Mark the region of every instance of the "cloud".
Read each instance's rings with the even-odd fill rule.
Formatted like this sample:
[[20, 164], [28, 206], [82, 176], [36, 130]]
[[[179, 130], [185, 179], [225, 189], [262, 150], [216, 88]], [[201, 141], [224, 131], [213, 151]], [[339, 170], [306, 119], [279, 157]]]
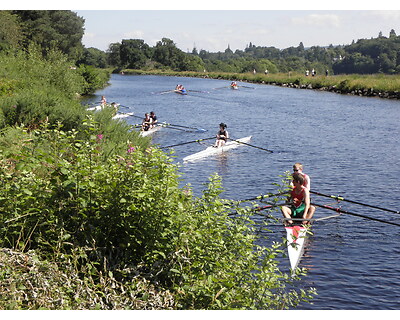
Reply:
[[126, 39], [143, 39], [145, 33], [143, 31], [139, 30], [134, 30], [132, 31], [131, 31], [123, 33], [123, 38]]
[[302, 17], [295, 17], [291, 19], [292, 23], [297, 26], [303, 26], [324, 27], [339, 27], [340, 25], [341, 20], [339, 16], [335, 14], [309, 14], [309, 15]]
[[398, 22], [399, 19], [400, 21], [400, 11], [398, 10], [380, 10], [376, 11], [369, 11], [363, 12], [364, 16], [369, 17], [372, 19], [377, 18], [383, 19], [386, 20], [393, 20], [393, 22]]

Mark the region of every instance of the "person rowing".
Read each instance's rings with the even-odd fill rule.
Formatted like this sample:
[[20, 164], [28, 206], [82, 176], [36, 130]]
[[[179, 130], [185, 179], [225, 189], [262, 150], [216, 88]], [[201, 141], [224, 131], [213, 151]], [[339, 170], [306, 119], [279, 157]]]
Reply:
[[179, 84], [178, 84], [175, 89], [175, 91], [179, 91], [183, 93], [186, 93], [186, 90], [183, 85]]
[[155, 127], [158, 123], [157, 117], [155, 113], [152, 110], [150, 113], [150, 117], [152, 121], [151, 122], [151, 128]]
[[[293, 172], [292, 176], [297, 173], [301, 174], [303, 176], [304, 180], [303, 186], [308, 189], [309, 193], [311, 189], [311, 180], [309, 176], [303, 172], [303, 165], [300, 163], [298, 162], [293, 165]], [[316, 207], [312, 205], [310, 205], [309, 214], [310, 218], [313, 216], [316, 210]], [[294, 185], [292, 180], [291, 185], [292, 188]]]
[[142, 122], [142, 128], [141, 130], [143, 131], [147, 131], [151, 128], [152, 124], [152, 118], [151, 118], [149, 113], [147, 113], [146, 112], [145, 117]]
[[224, 146], [226, 142], [229, 138], [229, 134], [227, 130], [226, 131], [227, 125], [223, 123], [220, 123], [219, 128], [220, 126], [220, 128], [216, 136], [217, 139], [215, 144], [214, 147], [220, 147]]
[[297, 172], [293, 174], [293, 189], [290, 193], [289, 204], [281, 207], [282, 214], [287, 220], [285, 224], [291, 225], [294, 221], [290, 219], [306, 219], [305, 224], [311, 219], [314, 212], [309, 208], [311, 208], [310, 201], [310, 194], [308, 188], [304, 186], [304, 177], [302, 173]]
[[232, 81], [230, 86], [231, 86], [232, 89], [237, 89], [238, 87], [237, 82], [236, 81]]

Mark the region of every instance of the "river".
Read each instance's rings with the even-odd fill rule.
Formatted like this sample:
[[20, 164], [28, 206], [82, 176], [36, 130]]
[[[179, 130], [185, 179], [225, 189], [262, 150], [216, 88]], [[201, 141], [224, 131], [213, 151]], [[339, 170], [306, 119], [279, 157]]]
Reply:
[[[193, 187], [195, 194], [199, 194], [211, 175], [217, 172], [222, 178], [224, 190], [223, 197], [240, 200], [276, 191], [274, 184], [280, 182], [280, 175], [291, 170], [294, 162], [302, 162], [305, 173], [311, 176], [311, 190], [330, 195], [339, 195], [352, 200], [389, 209], [400, 210], [399, 177], [397, 170], [400, 160], [399, 128], [400, 112], [400, 101], [361, 97], [309, 90], [285, 88], [274, 86], [239, 83], [239, 90], [230, 90], [228, 80], [150, 76], [112, 75], [110, 86], [96, 93], [91, 101], [99, 101], [101, 95], [106, 95], [108, 102], [115, 101], [126, 107], [120, 110], [142, 116], [146, 112], [155, 111], [160, 121], [204, 129], [206, 132], [192, 132], [163, 128], [154, 135], [152, 142], [162, 147], [214, 136], [221, 121], [227, 124], [232, 139], [253, 135], [250, 144], [273, 151], [273, 154], [247, 145], [218, 156], [213, 156], [194, 162], [182, 163], [183, 157], [204, 149], [204, 145], [194, 143], [175, 147], [174, 159], [183, 175], [183, 184], [189, 184]], [[311, 304], [300, 304], [300, 310], [400, 310], [400, 227], [349, 215], [343, 214], [339, 217], [314, 223], [313, 234], [309, 239], [300, 266], [309, 270], [299, 285], [303, 287], [316, 287], [318, 294]], [[338, 205], [346, 211], [399, 223], [399, 215], [343, 201]], [[169, 91], [178, 84], [183, 84], [189, 91], [189, 95], [179, 95]], [[285, 236], [283, 227], [271, 226], [273, 237], [281, 238]], [[313, 195], [312, 200], [317, 203], [333, 205], [334, 200]], [[314, 218], [330, 216], [334, 212], [318, 207]], [[139, 123], [140, 119], [131, 117], [126, 120], [132, 124]], [[283, 261], [282, 267], [288, 269], [288, 262]]]

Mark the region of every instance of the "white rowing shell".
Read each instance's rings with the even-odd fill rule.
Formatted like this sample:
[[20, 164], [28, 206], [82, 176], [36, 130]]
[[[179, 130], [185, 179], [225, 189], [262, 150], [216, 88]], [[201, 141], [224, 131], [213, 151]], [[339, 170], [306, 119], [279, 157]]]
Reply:
[[194, 154], [188, 156], [184, 158], [183, 157], [183, 161], [192, 161], [196, 160], [215, 154], [222, 153], [228, 150], [244, 145], [239, 142], [247, 143], [251, 139], [251, 135], [240, 139], [235, 140], [237, 141], [231, 141], [227, 142], [224, 146], [217, 148], [213, 147], [213, 146], [209, 147], [204, 150]]
[[152, 134], [161, 129], [161, 126], [157, 125], [159, 126], [156, 126], [146, 131], [141, 131], [140, 134], [142, 137], [148, 136]]
[[114, 117], [113, 115], [113, 119], [118, 119], [125, 118], [131, 116], [135, 115], [134, 114], [133, 112], [128, 112], [130, 113], [117, 113]]
[[288, 249], [288, 253], [290, 264], [292, 270], [296, 269], [297, 266], [302, 256], [304, 251], [304, 247], [307, 234], [307, 228], [300, 226], [293, 226], [291, 227], [285, 227], [287, 233]]

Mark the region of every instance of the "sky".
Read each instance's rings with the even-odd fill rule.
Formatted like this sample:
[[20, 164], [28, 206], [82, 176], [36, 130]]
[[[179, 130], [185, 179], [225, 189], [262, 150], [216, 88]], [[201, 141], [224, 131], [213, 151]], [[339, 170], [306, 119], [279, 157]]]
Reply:
[[286, 0], [271, 6], [267, 0], [262, 1], [258, 0], [247, 1], [207, 0], [197, 1], [193, 4], [180, 2], [146, 0], [139, 4], [117, 0], [95, 1], [71, 0], [60, 5], [44, 1], [27, 2], [19, 5], [19, 9], [65, 9], [74, 11], [85, 20], [85, 33], [82, 41], [86, 48], [93, 47], [105, 51], [111, 43], [120, 42], [124, 39], [141, 39], [151, 47], [163, 38], [170, 38], [180, 50], [191, 52], [194, 48], [211, 52], [225, 51], [226, 48], [244, 50], [250, 42], [257, 46], [271, 46], [282, 49], [292, 46], [296, 47], [302, 42], [305, 47], [349, 44], [354, 40], [377, 37], [380, 31], [386, 37], [392, 28], [400, 36], [400, 2], [395, 3], [385, 0], [375, 1], [373, 5], [361, 0], [336, 0], [333, 5], [327, 6], [325, 1], [309, 0], [296, 1]]

